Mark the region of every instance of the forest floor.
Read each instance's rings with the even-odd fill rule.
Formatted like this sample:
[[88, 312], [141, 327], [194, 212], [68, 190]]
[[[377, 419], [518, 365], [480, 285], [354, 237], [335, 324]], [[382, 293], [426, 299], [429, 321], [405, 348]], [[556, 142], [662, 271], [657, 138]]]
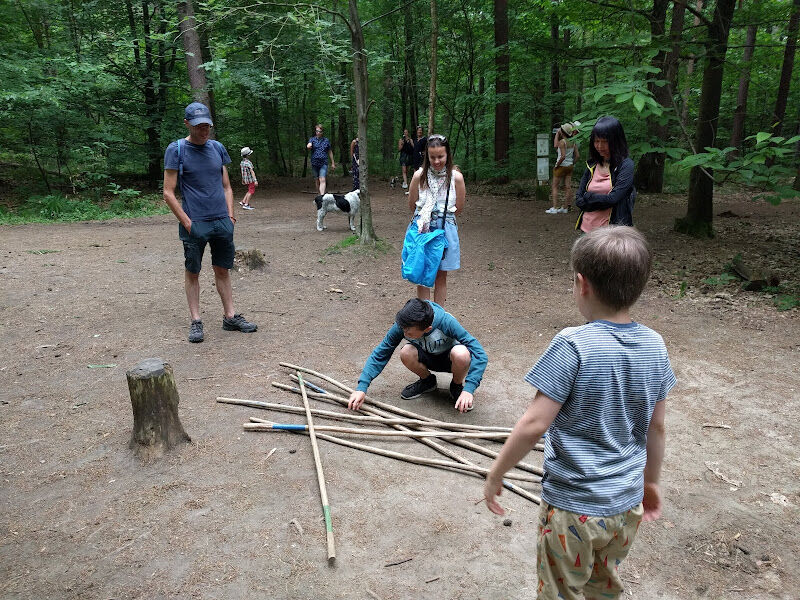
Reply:
[[[329, 214], [325, 233], [316, 232], [310, 181], [263, 184], [254, 198], [254, 212], [237, 211], [236, 245], [263, 250], [266, 269], [233, 272], [236, 309], [260, 325], [257, 334], [225, 333], [207, 254], [201, 280], [206, 342], [189, 345], [182, 252], [172, 215], [121, 221], [3, 227], [0, 238], [0, 336], [0, 596], [4, 598], [245, 598], [518, 599], [535, 597], [535, 543], [538, 506], [506, 491], [501, 500], [510, 512], [510, 527], [481, 504], [482, 480], [320, 442], [337, 546], [337, 564], [328, 567], [318, 488], [309, 438], [285, 433], [247, 433], [241, 426], [251, 415], [299, 423], [302, 418], [217, 403], [224, 396], [302, 405], [298, 397], [270, 386], [272, 380], [291, 383], [281, 360], [313, 368], [354, 386], [363, 363], [414, 289], [399, 277], [401, 241], [410, 216], [401, 190], [376, 181], [372, 196], [375, 230], [391, 247], [381, 254], [334, 247], [349, 234], [343, 215]], [[725, 194], [715, 201], [716, 239], [701, 242], [672, 232], [673, 219], [685, 213], [685, 195], [642, 196], [638, 199], [635, 218], [656, 254], [653, 276], [633, 316], [664, 335], [678, 382], [667, 401], [668, 442], [663, 473], [664, 518], [644, 526], [622, 571], [627, 597], [642, 599], [796, 598], [800, 583], [800, 450], [797, 412], [800, 393], [800, 310], [777, 311], [773, 295], [746, 291], [722, 275], [736, 253], [772, 269], [796, 291], [800, 275], [800, 203], [772, 206]], [[412, 379], [395, 356], [370, 389], [373, 397], [434, 417], [479, 424], [512, 425], [525, 409], [533, 392], [521, 379], [559, 329], [582, 322], [572, 299], [568, 257], [575, 215], [545, 215], [546, 203], [468, 186], [466, 210], [459, 219], [463, 269], [450, 275], [447, 307], [485, 346], [490, 361], [472, 413], [460, 416], [442, 396], [402, 402], [397, 392]], [[151, 464], [139, 464], [128, 448], [133, 420], [125, 373], [141, 359], [158, 356], [172, 363], [180, 395], [180, 417], [192, 441]], [[414, 442], [369, 440], [376, 445], [434, 458], [432, 451]], [[349, 189], [345, 181], [334, 180], [332, 189]], [[482, 465], [490, 460], [459, 450]]]

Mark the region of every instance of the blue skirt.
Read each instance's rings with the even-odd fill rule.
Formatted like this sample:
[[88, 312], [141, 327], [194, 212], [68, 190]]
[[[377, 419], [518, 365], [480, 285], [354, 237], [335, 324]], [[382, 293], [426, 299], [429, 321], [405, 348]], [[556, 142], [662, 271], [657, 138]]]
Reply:
[[[452, 271], [460, 269], [460, 245], [457, 226], [454, 215], [449, 215], [445, 220], [445, 238], [448, 243], [441, 263], [439, 267], [439, 271]], [[430, 226], [431, 230], [441, 229], [442, 220], [440, 216], [432, 219]], [[418, 215], [415, 214], [411, 223], [416, 223]]]

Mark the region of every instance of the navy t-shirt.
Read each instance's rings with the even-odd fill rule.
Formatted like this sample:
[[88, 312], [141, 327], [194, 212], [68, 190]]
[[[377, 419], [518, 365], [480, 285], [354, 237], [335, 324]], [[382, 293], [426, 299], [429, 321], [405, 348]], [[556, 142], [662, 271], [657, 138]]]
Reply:
[[319, 167], [328, 164], [328, 153], [331, 148], [331, 144], [327, 138], [318, 138], [315, 136], [309, 139], [309, 141], [312, 145], [312, 151], [311, 162], [312, 166]]
[[[181, 193], [183, 209], [192, 221], [208, 221], [229, 216], [222, 180], [222, 167], [232, 161], [223, 145], [212, 139], [202, 145], [196, 145], [184, 139], [181, 144], [183, 175], [179, 175], [178, 187]], [[178, 142], [174, 141], [166, 148], [164, 159], [165, 169], [179, 171]]]

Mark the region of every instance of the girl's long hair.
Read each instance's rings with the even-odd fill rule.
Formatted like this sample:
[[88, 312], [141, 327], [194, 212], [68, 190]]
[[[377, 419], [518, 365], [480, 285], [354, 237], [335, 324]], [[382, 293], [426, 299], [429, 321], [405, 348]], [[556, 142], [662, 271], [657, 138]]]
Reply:
[[601, 164], [605, 161], [602, 156], [596, 150], [594, 144], [595, 139], [599, 138], [607, 140], [609, 146], [610, 156], [609, 163], [612, 170], [621, 164], [625, 158], [629, 156], [628, 146], [623, 127], [619, 121], [615, 117], [609, 116], [605, 116], [598, 119], [591, 133], [589, 141], [589, 154], [591, 158], [595, 163]]
[[428, 136], [427, 143], [423, 156], [422, 173], [421, 179], [419, 185], [420, 189], [427, 188], [427, 175], [430, 164], [428, 154], [428, 149], [434, 147], [444, 147], [446, 150], [446, 169], [447, 173], [446, 180], [446, 184], [449, 188], [453, 167], [453, 159], [451, 150], [448, 139], [444, 136], [439, 134], [433, 134]]

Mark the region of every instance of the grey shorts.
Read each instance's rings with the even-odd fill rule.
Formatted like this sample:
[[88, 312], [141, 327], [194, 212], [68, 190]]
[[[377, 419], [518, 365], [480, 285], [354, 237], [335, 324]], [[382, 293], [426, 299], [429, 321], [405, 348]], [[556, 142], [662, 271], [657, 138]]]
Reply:
[[234, 225], [230, 218], [226, 217], [210, 221], [193, 221], [190, 233], [179, 223], [179, 237], [184, 244], [185, 264], [186, 270], [192, 273], [199, 273], [206, 244], [211, 247], [212, 265], [227, 269], [232, 269], [235, 255], [235, 248], [233, 240]]

